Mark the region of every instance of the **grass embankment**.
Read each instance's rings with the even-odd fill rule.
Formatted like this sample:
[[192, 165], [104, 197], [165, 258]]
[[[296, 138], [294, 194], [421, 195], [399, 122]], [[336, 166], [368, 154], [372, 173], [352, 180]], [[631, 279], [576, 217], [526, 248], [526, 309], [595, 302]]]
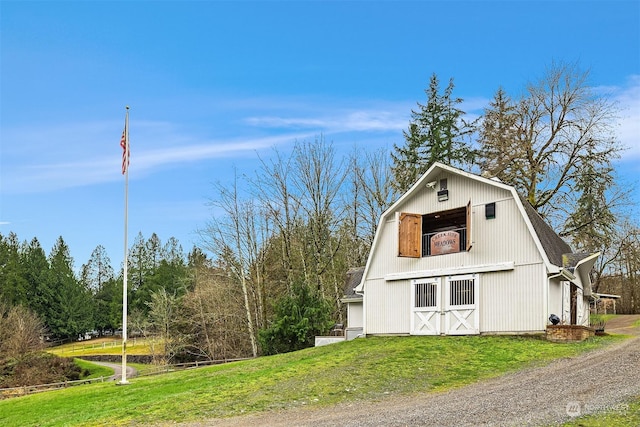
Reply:
[[379, 399], [388, 394], [403, 394], [448, 389], [529, 366], [542, 364], [555, 358], [572, 356], [620, 339], [614, 336], [598, 337], [576, 344], [556, 344], [534, 338], [469, 336], [465, 337], [395, 337], [359, 339], [353, 341], [252, 360], [184, 371], [158, 376], [133, 379], [129, 386], [117, 387], [112, 384], [97, 384], [0, 401], [0, 418], [5, 426], [37, 425], [42, 426], [121, 425], [140, 424], [168, 421], [190, 421], [306, 405], [328, 405], [340, 402]]

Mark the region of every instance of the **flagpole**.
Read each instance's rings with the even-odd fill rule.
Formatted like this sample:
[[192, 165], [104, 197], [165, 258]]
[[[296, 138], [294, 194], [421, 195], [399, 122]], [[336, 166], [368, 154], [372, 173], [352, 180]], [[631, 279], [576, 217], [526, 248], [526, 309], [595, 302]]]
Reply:
[[124, 256], [123, 279], [123, 311], [122, 316], [123, 320], [122, 329], [122, 368], [120, 385], [130, 384], [127, 380], [127, 356], [126, 352], [127, 340], [127, 325], [128, 297], [127, 293], [128, 271], [128, 244], [127, 240], [128, 234], [128, 181], [129, 169], [128, 167], [130, 150], [129, 141], [129, 106], [126, 106], [125, 127], [124, 134], [125, 144], [123, 156], [123, 171], [125, 175], [125, 190], [124, 213]]

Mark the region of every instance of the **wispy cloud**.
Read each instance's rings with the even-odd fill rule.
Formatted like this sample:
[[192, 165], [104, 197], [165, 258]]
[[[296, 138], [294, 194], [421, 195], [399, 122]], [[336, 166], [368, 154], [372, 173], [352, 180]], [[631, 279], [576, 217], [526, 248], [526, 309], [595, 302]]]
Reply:
[[620, 119], [618, 125], [618, 136], [623, 145], [628, 148], [624, 155], [625, 160], [637, 159], [640, 158], [640, 74], [629, 77], [627, 86], [620, 88], [614, 88], [614, 99], [620, 108]]
[[[10, 164], [3, 165], [2, 180], [2, 193], [36, 192], [91, 185], [121, 179], [119, 167], [121, 151], [110, 132], [109, 136], [101, 136], [101, 141], [109, 140], [109, 154], [102, 151], [98, 154], [80, 150], [68, 149], [65, 156], [49, 159], [44, 156], [33, 155], [21, 156], [14, 152], [11, 157], [16, 160]], [[291, 134], [256, 138], [239, 138], [235, 140], [203, 140], [191, 135], [168, 133], [164, 134], [162, 139], [153, 136], [155, 131], [148, 134], [139, 128], [135, 142], [132, 146], [131, 163], [131, 175], [132, 179], [149, 174], [164, 167], [199, 162], [226, 157], [241, 157], [253, 154], [257, 151], [289, 142], [296, 136]], [[49, 133], [43, 129], [43, 139]], [[297, 134], [299, 138], [307, 134]], [[150, 148], [158, 145], [162, 148]]]
[[[344, 108], [340, 110], [328, 108], [322, 109], [316, 102], [305, 106], [297, 104], [295, 109], [286, 111], [281, 102], [278, 115], [247, 114], [248, 111], [236, 110], [232, 118], [212, 120], [209, 129], [193, 128], [178, 118], [173, 122], [136, 120], [131, 127], [131, 178], [135, 179], [155, 172], [164, 168], [224, 158], [245, 158], [253, 155], [258, 151], [325, 134], [333, 136], [350, 132], [396, 132], [407, 125], [406, 111], [398, 107], [375, 109]], [[120, 170], [121, 152], [119, 141], [123, 123], [119, 120], [72, 123], [32, 124], [25, 128], [3, 128], [3, 139], [17, 142], [2, 152], [2, 192], [8, 194], [41, 192], [115, 181], [121, 179]], [[208, 133], [220, 129], [228, 136], [211, 137]], [[235, 126], [228, 121], [245, 124]], [[274, 105], [263, 101], [262, 105]], [[332, 113], [317, 113], [321, 110]]]
[[[134, 120], [131, 129], [132, 153], [131, 179], [136, 179], [156, 172], [164, 168], [222, 159], [238, 159], [253, 156], [256, 152], [324, 134], [336, 141], [350, 141], [401, 138], [401, 131], [407, 128], [415, 101], [393, 102], [355, 100], [306, 100], [294, 99], [264, 100], [247, 99], [215, 103], [227, 105], [228, 111], [217, 110], [211, 113], [211, 120], [201, 120], [195, 128], [190, 125], [189, 112], [185, 112], [185, 118], [175, 117], [172, 121]], [[14, 142], [3, 146], [0, 191], [4, 193], [30, 193], [113, 182], [121, 179], [119, 138], [122, 131], [123, 120], [46, 124], [34, 123], [24, 127], [3, 127], [2, 139]], [[632, 76], [624, 87], [606, 88], [622, 110], [617, 134], [623, 144], [629, 147], [622, 160], [640, 159], [640, 76]], [[489, 99], [469, 98], [462, 106], [470, 119], [477, 117], [488, 103]], [[200, 113], [205, 110], [202, 101], [189, 104]]]
[[250, 117], [245, 119], [245, 123], [251, 126], [257, 127], [293, 129], [308, 128], [321, 128], [327, 125], [326, 121], [318, 119], [302, 118], [293, 118], [273, 116], [264, 116], [262, 117]]
[[310, 110], [301, 112], [291, 111], [278, 115], [253, 116], [245, 119], [245, 124], [256, 127], [282, 129], [306, 129], [330, 134], [348, 132], [392, 132], [405, 128], [408, 122], [409, 112], [405, 105], [399, 105], [392, 106], [386, 106], [379, 108], [361, 108], [337, 109], [329, 106], [321, 112]]

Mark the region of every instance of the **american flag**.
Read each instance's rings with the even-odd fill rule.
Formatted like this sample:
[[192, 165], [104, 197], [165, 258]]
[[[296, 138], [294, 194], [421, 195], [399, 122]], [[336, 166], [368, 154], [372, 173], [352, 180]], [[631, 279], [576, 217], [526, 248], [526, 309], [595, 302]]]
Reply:
[[121, 138], [120, 145], [123, 149], [122, 164], [122, 174], [125, 174], [127, 170], [129, 164], [129, 160], [130, 154], [128, 142], [128, 124], [125, 120], [125, 126]]

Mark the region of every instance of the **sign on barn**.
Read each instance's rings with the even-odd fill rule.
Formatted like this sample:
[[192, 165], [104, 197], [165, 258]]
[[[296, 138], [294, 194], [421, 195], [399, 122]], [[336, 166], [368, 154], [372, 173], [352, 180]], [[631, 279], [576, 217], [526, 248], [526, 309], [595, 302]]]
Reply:
[[454, 253], [460, 251], [460, 233], [453, 231], [446, 231], [435, 234], [431, 239], [431, 255], [436, 255]]

